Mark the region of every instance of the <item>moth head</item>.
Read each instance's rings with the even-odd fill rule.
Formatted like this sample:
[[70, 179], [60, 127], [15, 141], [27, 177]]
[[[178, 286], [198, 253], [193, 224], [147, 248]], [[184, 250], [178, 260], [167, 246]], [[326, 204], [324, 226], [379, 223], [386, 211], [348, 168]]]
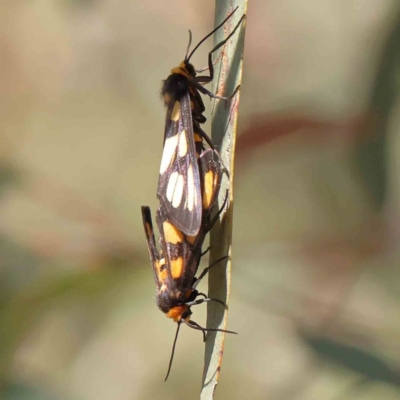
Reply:
[[188, 306], [184, 304], [183, 305], [179, 305], [172, 308], [166, 313], [167, 317], [172, 319], [176, 322], [181, 322], [179, 321], [184, 320], [188, 321], [189, 320], [192, 313], [189, 306]]

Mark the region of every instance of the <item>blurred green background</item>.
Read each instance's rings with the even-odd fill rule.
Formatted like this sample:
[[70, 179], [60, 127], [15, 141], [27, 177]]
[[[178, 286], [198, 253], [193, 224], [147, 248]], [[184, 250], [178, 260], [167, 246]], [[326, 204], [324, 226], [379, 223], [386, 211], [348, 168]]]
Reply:
[[[169, 382], [163, 383], [176, 327], [154, 305], [155, 288], [141, 222], [140, 205], [158, 206], [155, 195], [161, 152], [165, 113], [159, 95], [161, 81], [184, 56], [190, 27], [196, 41], [213, 29], [214, 3], [210, 1], [143, 2], [136, 0], [67, 0], [11, 1], [0, 3], [0, 399], [11, 400], [195, 399], [199, 397], [204, 347], [199, 332], [182, 328]], [[400, 399], [399, 236], [399, 110], [400, 11], [397, 0], [341, 1], [314, 0], [250, 0], [247, 22], [244, 75], [239, 116], [235, 187], [232, 294], [228, 328], [240, 333], [228, 338], [216, 399]], [[206, 55], [213, 44], [210, 40], [192, 59], [199, 68], [206, 66]], [[195, 320], [203, 325], [206, 306], [194, 309]], [[213, 106], [205, 99], [209, 111]]]

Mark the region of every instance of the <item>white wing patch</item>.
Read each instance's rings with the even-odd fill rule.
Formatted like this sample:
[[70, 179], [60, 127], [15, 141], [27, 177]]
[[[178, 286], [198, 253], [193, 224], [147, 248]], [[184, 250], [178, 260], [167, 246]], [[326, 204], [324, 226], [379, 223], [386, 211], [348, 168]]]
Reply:
[[187, 153], [188, 148], [187, 144], [186, 131], [184, 130], [180, 132], [179, 137], [179, 155], [180, 157], [184, 157]]
[[192, 211], [197, 201], [195, 194], [195, 190], [194, 181], [193, 167], [194, 166], [190, 165], [187, 172], [187, 190], [188, 188], [187, 195], [187, 207], [189, 211]]
[[160, 174], [164, 173], [167, 169], [174, 159], [178, 142], [179, 135], [173, 135], [175, 136], [169, 138], [165, 140], [163, 152], [160, 169]]
[[184, 179], [182, 175], [179, 175], [177, 181], [174, 191], [173, 195], [172, 204], [174, 208], [176, 208], [180, 205], [183, 195]]
[[184, 179], [182, 175], [181, 175], [176, 171], [174, 171], [170, 176], [168, 183], [166, 194], [168, 200], [171, 202], [173, 207], [176, 208], [181, 204], [182, 199], [183, 195], [184, 183]]
[[167, 188], [166, 195], [167, 199], [171, 202], [173, 197], [177, 180], [178, 180], [179, 174], [176, 170], [175, 172], [174, 172], [170, 175]]

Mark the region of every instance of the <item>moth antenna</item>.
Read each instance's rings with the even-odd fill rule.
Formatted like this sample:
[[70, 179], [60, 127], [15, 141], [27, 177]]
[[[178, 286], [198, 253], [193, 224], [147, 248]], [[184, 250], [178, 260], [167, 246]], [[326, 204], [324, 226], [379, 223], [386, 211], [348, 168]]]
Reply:
[[179, 321], [178, 324], [174, 341], [172, 351], [168, 368], [167, 374], [164, 381], [165, 383], [168, 378], [171, 370], [171, 369], [174, 356], [175, 350], [176, 345], [179, 332], [180, 327], [181, 325], [181, 321]]
[[185, 58], [185, 62], [186, 60], [187, 64], [194, 53], [200, 46], [201, 44], [211, 36], [219, 29], [224, 25], [227, 20], [231, 18], [231, 16], [235, 13], [238, 8], [237, 6], [228, 17], [219, 25], [211, 32], [206, 36], [197, 44], [188, 57]]
[[185, 58], [185, 62], [188, 62], [188, 55], [192, 40], [192, 34], [190, 29], [189, 32], [189, 42], [188, 44], [186, 53]]

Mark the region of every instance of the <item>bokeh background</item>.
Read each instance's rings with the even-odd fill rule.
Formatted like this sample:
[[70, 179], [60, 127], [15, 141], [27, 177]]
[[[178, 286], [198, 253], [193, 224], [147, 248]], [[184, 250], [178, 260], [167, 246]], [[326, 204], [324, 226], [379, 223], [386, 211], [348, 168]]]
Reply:
[[[0, 354], [1, 400], [24, 400], [195, 399], [199, 397], [204, 347], [199, 332], [182, 328], [170, 380], [163, 383], [176, 327], [154, 305], [155, 288], [141, 224], [140, 205], [158, 206], [155, 197], [165, 115], [159, 96], [160, 82], [184, 56], [190, 27], [197, 41], [213, 28], [214, 4], [211, 0], [198, 1], [74, 0], [8, 1], [0, 3]], [[235, 186], [232, 294], [228, 328], [239, 332], [239, 336], [227, 337], [221, 378], [216, 394], [216, 399], [400, 399], [399, 236], [399, 113], [400, 7], [396, 0], [340, 1], [318, 0], [254, 0], [249, 3], [245, 48], [245, 65], [239, 117]], [[211, 40], [196, 55], [193, 61], [198, 67], [204, 67]], [[195, 308], [195, 321], [205, 322], [205, 306]]]

